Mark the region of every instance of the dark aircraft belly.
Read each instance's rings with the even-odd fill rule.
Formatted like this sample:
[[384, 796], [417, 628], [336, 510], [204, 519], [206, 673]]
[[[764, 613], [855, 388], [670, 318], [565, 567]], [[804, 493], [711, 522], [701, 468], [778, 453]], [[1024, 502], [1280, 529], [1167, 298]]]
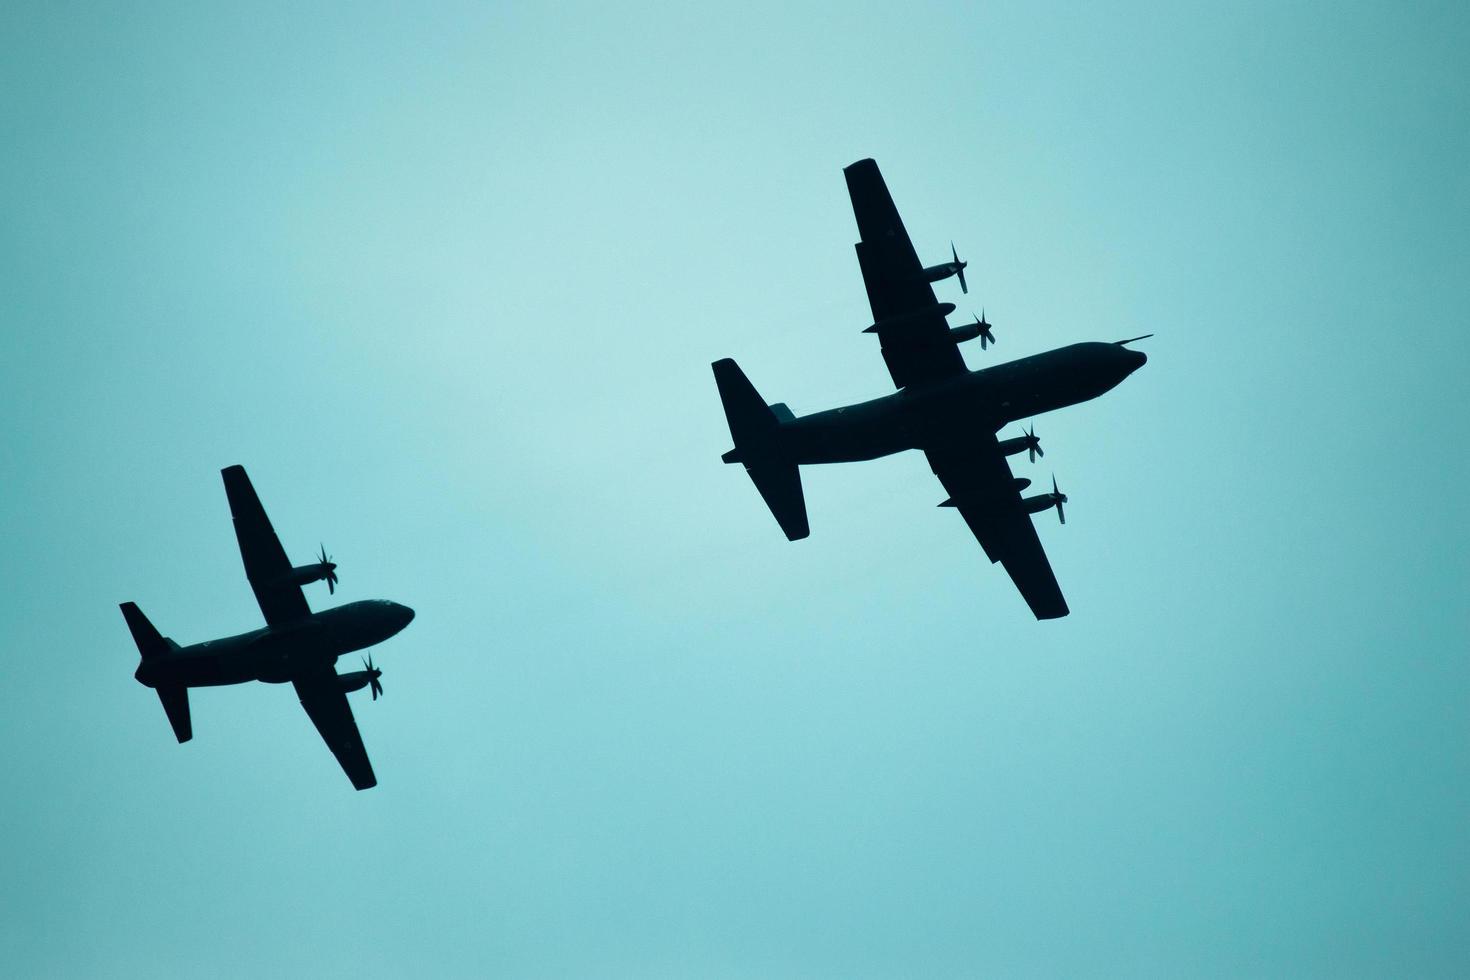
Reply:
[[985, 371], [981, 386], [983, 400], [994, 410], [996, 426], [1081, 403], [1097, 397], [1114, 387], [1122, 376], [1096, 364], [1082, 348], [1087, 345], [1075, 346], [1028, 358]]
[[183, 657], [169, 664], [165, 678], [167, 682], [189, 686], [215, 686], [235, 684], [257, 679], [256, 673], [247, 666], [238, 662], [238, 658], [225, 655], [200, 655]]
[[329, 635], [315, 631], [305, 635], [287, 635], [249, 652], [241, 669], [250, 671], [254, 679], [269, 683], [284, 683], [299, 677], [302, 673], [316, 670], [335, 663], [338, 653], [337, 649], [328, 649]]
[[857, 405], [814, 414], [785, 424], [782, 428], [782, 448], [788, 461], [800, 464], [834, 463], [869, 460], [914, 448], [914, 440], [901, 414], [896, 410], [869, 405]]
[[1049, 390], [1033, 390], [1016, 392], [1001, 401], [1000, 410], [1002, 423], [1023, 420], [1058, 409], [1070, 406], [1094, 396], [1090, 395], [1081, 395], [1077, 392], [1053, 388]]
[[180, 656], [168, 662], [164, 672], [159, 677], [160, 682], [183, 684], [187, 686], [216, 686], [256, 681], [283, 683], [292, 680], [304, 671], [335, 663], [337, 651], [326, 649], [328, 638], [319, 629], [294, 633], [249, 635], [190, 648]]

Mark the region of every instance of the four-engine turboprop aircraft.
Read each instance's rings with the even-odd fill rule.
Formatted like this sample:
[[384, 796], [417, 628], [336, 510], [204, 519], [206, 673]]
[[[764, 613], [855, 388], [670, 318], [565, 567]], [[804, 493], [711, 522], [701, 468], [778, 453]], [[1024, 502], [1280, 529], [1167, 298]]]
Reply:
[[246, 573], [267, 624], [264, 629], [183, 647], [160, 634], [132, 601], [120, 606], [142, 658], [134, 677], [157, 691], [179, 743], [192, 739], [188, 688], [258, 681], [293, 684], [304, 709], [358, 791], [377, 784], [346, 694], [370, 686], [374, 701], [381, 692], [380, 671], [365, 660], [364, 670], [338, 674], [335, 669], [336, 658], [382, 642], [401, 631], [415, 616], [411, 608], [386, 600], [358, 601], [312, 614], [300, 587], [324, 579], [334, 592], [337, 569], [323, 549], [318, 563], [292, 568], [242, 465], [224, 468], [222, 474]]
[[1147, 362], [1145, 354], [1126, 348], [1129, 341], [1080, 343], [975, 372], [968, 370], [957, 344], [978, 337], [994, 342], [983, 316], [975, 323], [952, 328], [945, 321], [954, 304], [938, 303], [930, 283], [964, 273], [956, 252], [953, 262], [926, 268], [920, 262], [875, 162], [866, 158], [844, 170], [861, 240], [855, 246], [874, 321], [864, 332], [876, 333], [897, 392], [877, 399], [796, 418], [784, 404], [767, 404], [731, 358], [712, 365], [735, 447], [722, 459], [742, 463], [789, 540], [810, 534], [798, 465], [868, 460], [910, 449], [921, 449], [950, 497], [939, 505], [957, 508], [992, 562], [1001, 562], [1038, 620], [1064, 617], [1069, 611], [1029, 515], [1056, 507], [1060, 519], [1067, 497], [1058, 490], [1024, 498], [1020, 494], [1032, 481], [1012, 475], [1006, 457], [1025, 451], [1033, 461], [1040, 450], [1034, 432], [1000, 442], [995, 435], [1004, 425], [1098, 397]]

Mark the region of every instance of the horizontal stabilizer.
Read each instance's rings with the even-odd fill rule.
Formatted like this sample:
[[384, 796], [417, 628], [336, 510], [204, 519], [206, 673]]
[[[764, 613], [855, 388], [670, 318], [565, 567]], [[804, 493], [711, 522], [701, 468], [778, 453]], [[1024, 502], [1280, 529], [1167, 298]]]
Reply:
[[798, 540], [809, 536], [809, 528], [799, 470], [796, 464], [786, 463], [768, 463], [747, 467], [747, 471], [759, 492], [789, 540]]
[[179, 743], [188, 742], [192, 737], [191, 717], [187, 688], [182, 686], [159, 686], [157, 692]]
[[775, 430], [779, 427], [779, 419], [759, 394], [734, 360], [726, 358], [713, 363], [712, 367], [732, 438], [738, 448], [765, 448], [772, 442]]
[[782, 458], [780, 439], [781, 424], [795, 417], [784, 404], [768, 405], [733, 359], [723, 359], [712, 364], [713, 370], [735, 448], [721, 457], [726, 463], [741, 462], [789, 540], [797, 540], [809, 536], [809, 530], [798, 466]]
[[120, 608], [141, 655], [145, 660], [166, 654], [171, 648], [171, 644], [163, 638], [134, 602], [125, 602], [120, 604]]

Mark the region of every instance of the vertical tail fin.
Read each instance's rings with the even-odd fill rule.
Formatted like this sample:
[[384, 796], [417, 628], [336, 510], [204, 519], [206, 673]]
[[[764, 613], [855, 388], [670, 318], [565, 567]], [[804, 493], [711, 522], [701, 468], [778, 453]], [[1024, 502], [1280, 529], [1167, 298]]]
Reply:
[[726, 462], [741, 462], [789, 540], [797, 540], [809, 536], [809, 528], [798, 466], [781, 458], [779, 430], [781, 425], [793, 417], [784, 404], [773, 406], [767, 405], [733, 359], [721, 359], [712, 366], [735, 448], [721, 458]]
[[[145, 664], [170, 652], [176, 645], [162, 636], [134, 602], [120, 603], [120, 608]], [[191, 718], [187, 688], [181, 685], [156, 684], [150, 679], [144, 680], [145, 667], [139, 666], [139, 679], [155, 688], [177, 739], [181, 743], [189, 741], [192, 737]]]

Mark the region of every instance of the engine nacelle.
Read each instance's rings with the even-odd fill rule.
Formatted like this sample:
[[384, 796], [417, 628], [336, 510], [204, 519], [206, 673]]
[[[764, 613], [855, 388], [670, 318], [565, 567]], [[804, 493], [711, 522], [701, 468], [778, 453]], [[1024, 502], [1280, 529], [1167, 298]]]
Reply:
[[920, 273], [920, 279], [931, 283], [957, 276], [963, 292], [968, 293], [968, 288], [964, 271], [969, 263], [960, 259], [952, 241], [952, 261], [923, 268]]
[[922, 280], [931, 283], [939, 282], [957, 275], [960, 270], [952, 263], [943, 263], [938, 265], [922, 268], [920, 275]]
[[1037, 458], [1045, 455], [1039, 440], [1032, 429], [1023, 436], [999, 441], [997, 445], [1005, 456], [1013, 455], [1023, 452], [1029, 452], [1031, 462], [1035, 462]]
[[363, 689], [373, 681], [374, 671], [363, 670], [340, 674], [337, 678], [340, 689], [345, 692], [351, 692]]
[[950, 328], [950, 335], [952, 340], [956, 343], [961, 343], [975, 339], [981, 335], [980, 325], [977, 323]]
[[325, 579], [331, 574], [332, 569], [321, 563], [316, 563], [311, 565], [294, 567], [283, 576], [284, 584], [297, 585], [303, 585]]
[[1023, 508], [1028, 514], [1039, 513], [1051, 509], [1057, 505], [1059, 496], [1052, 494], [1041, 494], [1021, 499]]
[[1002, 440], [998, 443], [1000, 451], [1006, 456], [1015, 455], [1026, 451], [1032, 442], [1025, 437], [1019, 437]]

